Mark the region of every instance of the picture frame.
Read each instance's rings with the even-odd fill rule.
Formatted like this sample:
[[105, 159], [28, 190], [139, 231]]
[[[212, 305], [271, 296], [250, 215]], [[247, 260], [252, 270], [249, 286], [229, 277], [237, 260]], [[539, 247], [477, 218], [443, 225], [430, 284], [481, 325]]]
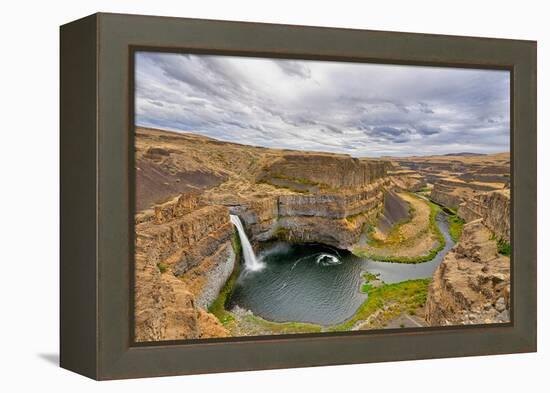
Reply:
[[[97, 380], [392, 361], [529, 352], [536, 351], [537, 329], [536, 268], [536, 215], [537, 205], [536, 42], [532, 41], [332, 28], [204, 20], [167, 17], [98, 13], [62, 26], [60, 30], [60, 101], [61, 194], [60, 319], [60, 366]], [[135, 343], [133, 339], [133, 166], [133, 53], [141, 48], [153, 48], [158, 51], [203, 54], [224, 54], [275, 58], [414, 65], [432, 65], [487, 69], [505, 69], [511, 72], [511, 133], [512, 251], [511, 282], [512, 322], [507, 324], [395, 329], [353, 332], [231, 338], [170, 342]]]

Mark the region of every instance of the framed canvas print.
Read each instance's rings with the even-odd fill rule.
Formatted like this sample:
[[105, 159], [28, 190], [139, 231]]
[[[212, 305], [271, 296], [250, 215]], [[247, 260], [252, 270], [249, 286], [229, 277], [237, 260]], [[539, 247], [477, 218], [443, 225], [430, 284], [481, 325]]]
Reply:
[[61, 366], [96, 379], [107, 379], [536, 351], [536, 42], [524, 41], [110, 14], [96, 14], [61, 27]]

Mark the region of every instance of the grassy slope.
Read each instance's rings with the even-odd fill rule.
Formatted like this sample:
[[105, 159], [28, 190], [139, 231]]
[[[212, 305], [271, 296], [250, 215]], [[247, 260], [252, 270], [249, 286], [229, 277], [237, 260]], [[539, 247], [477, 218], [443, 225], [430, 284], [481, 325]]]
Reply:
[[386, 320], [396, 317], [402, 312], [414, 313], [414, 310], [424, 305], [426, 301], [428, 286], [431, 279], [421, 279], [417, 280], [411, 280], [393, 284], [386, 284], [376, 288], [369, 288], [368, 293], [369, 297], [359, 308], [353, 318], [339, 325], [331, 327], [329, 331], [345, 331], [349, 330], [358, 322], [366, 319], [375, 312], [380, 309], [389, 304], [397, 305], [392, 310], [382, 316]]
[[456, 215], [453, 215], [449, 217], [449, 233], [454, 242], [458, 242], [460, 239], [462, 234], [463, 224], [464, 226], [465, 222], [463, 219]]
[[353, 253], [360, 257], [364, 257], [383, 262], [406, 263], [420, 263], [429, 261], [435, 257], [439, 251], [443, 249], [445, 245], [445, 239], [438, 227], [436, 221], [436, 216], [442, 210], [439, 206], [431, 202], [427, 202], [430, 207], [429, 226], [429, 230], [437, 237], [438, 245], [431, 249], [428, 254], [411, 257], [397, 256], [390, 256], [372, 255], [359, 250], [354, 250]]

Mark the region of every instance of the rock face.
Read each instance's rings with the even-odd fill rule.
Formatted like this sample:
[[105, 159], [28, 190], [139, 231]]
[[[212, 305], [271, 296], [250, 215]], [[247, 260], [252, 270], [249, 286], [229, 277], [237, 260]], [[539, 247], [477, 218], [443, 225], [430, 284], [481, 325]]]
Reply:
[[386, 234], [392, 229], [394, 225], [410, 218], [409, 205], [393, 191], [388, 191], [385, 195], [383, 213], [380, 215], [376, 227], [385, 234]]
[[267, 161], [258, 175], [256, 181], [276, 188], [269, 197], [252, 199], [231, 207], [231, 211], [239, 216], [249, 231], [253, 241], [263, 241], [277, 238], [295, 242], [318, 242], [342, 248], [348, 248], [358, 240], [364, 223], [380, 213], [383, 205], [385, 188], [387, 184], [386, 171], [390, 164], [384, 161], [360, 160], [349, 156], [317, 153], [286, 153], [281, 156]]
[[231, 211], [241, 218], [253, 241], [264, 241], [276, 238], [289, 241], [302, 243], [317, 242], [341, 248], [348, 248], [358, 241], [364, 223], [380, 214], [384, 204], [384, 196], [387, 180], [381, 178], [355, 189], [344, 189], [338, 193], [334, 191], [329, 191], [304, 194], [285, 194], [256, 201], [246, 202], [241, 205], [231, 207]]
[[136, 217], [136, 241], [135, 256], [136, 278], [135, 297], [136, 319], [136, 340], [141, 341], [150, 341], [224, 336], [228, 334], [215, 317], [208, 315], [205, 310], [216, 297], [233, 270], [235, 262], [235, 256], [230, 240], [234, 232], [227, 208], [220, 206], [199, 206], [199, 199], [195, 196], [183, 195], [178, 198], [165, 204], [158, 206], [152, 211], [143, 212]]
[[464, 225], [462, 238], [446, 256], [435, 272], [429, 290], [426, 305], [426, 321], [433, 326], [467, 324], [501, 323], [510, 321], [510, 258], [498, 254], [497, 245], [490, 230], [479, 219]]
[[430, 199], [439, 204], [453, 209], [456, 209], [463, 200], [461, 194], [457, 193], [455, 188], [441, 183], [435, 183], [435, 184], [430, 194]]
[[389, 171], [388, 175], [393, 188], [403, 191], [417, 192], [427, 187], [427, 183], [425, 177], [417, 172], [412, 170], [409, 170], [397, 167]]
[[214, 316], [197, 307], [193, 294], [189, 292], [178, 278], [168, 273], [161, 273], [157, 267], [147, 263], [141, 258], [136, 261], [135, 322], [135, 338], [137, 342], [151, 341], [178, 340], [219, 337], [226, 337], [228, 333]]
[[511, 219], [510, 190], [506, 189], [482, 194], [476, 196], [460, 204], [457, 214], [468, 222], [476, 220], [481, 218], [486, 226], [495, 233], [498, 238], [503, 239], [510, 243]]
[[353, 158], [349, 156], [317, 153], [291, 153], [279, 157], [264, 168], [264, 172], [259, 177], [271, 183], [276, 179], [286, 179], [304, 184], [318, 185], [335, 189], [348, 188], [358, 188], [369, 185], [374, 181], [385, 176], [390, 163], [379, 161]]

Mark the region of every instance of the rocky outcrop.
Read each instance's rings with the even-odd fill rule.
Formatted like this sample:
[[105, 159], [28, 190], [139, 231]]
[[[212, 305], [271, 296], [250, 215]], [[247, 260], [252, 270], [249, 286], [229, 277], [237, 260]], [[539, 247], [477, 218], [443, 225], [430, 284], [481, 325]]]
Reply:
[[393, 191], [389, 191], [385, 194], [383, 211], [379, 218], [376, 226], [385, 236], [397, 223], [407, 221], [410, 217], [410, 206]]
[[278, 198], [278, 214], [281, 216], [292, 216], [321, 217], [333, 219], [340, 219], [359, 214], [377, 208], [383, 197], [379, 182], [365, 187], [355, 192], [350, 192], [310, 195], [283, 195]]
[[416, 171], [402, 168], [398, 165], [393, 167], [387, 173], [391, 186], [394, 190], [401, 191], [417, 192], [422, 190], [428, 186], [427, 182], [425, 177]]
[[135, 314], [135, 338], [137, 342], [207, 338], [228, 336], [228, 333], [215, 317], [197, 307], [192, 293], [188, 291], [179, 279], [170, 273], [161, 273], [157, 266], [147, 263], [144, 258], [138, 257], [136, 261]]
[[228, 335], [225, 330], [215, 317], [209, 315], [205, 310], [218, 295], [234, 268], [235, 256], [230, 240], [234, 233], [233, 227], [229, 220], [229, 210], [223, 206], [201, 206], [197, 195], [182, 195], [174, 200], [137, 215], [135, 228], [136, 234], [135, 250], [136, 282], [135, 291], [136, 327], [135, 332], [137, 341], [186, 339]]
[[297, 193], [291, 194], [285, 193], [281, 195], [249, 201], [237, 206], [231, 206], [230, 210], [241, 218], [252, 240], [256, 242], [271, 240], [276, 238], [293, 242], [305, 243], [310, 242], [322, 243], [341, 248], [349, 248], [358, 241], [365, 222], [378, 216], [383, 209], [385, 189], [388, 180], [381, 178], [354, 190], [344, 189], [339, 193], [329, 191], [305, 194]]
[[476, 196], [460, 204], [457, 214], [468, 222], [479, 219], [483, 219], [484, 224], [491, 230], [492, 230], [499, 239], [503, 239], [510, 243], [511, 219], [510, 190], [506, 189], [482, 194]]
[[136, 246], [139, 251], [144, 253], [149, 261], [155, 264], [162, 263], [167, 265], [176, 275], [180, 276], [206, 258], [213, 255], [225, 244], [230, 244], [230, 239], [234, 231], [233, 227], [229, 220], [229, 210], [222, 206], [205, 206], [180, 217], [175, 217], [169, 221], [158, 224], [154, 222], [146, 222], [136, 225], [136, 232], [138, 236], [136, 240]]
[[445, 206], [449, 208], [456, 209], [463, 200], [460, 195], [457, 194], [455, 188], [436, 182], [430, 194], [430, 199], [439, 204]]
[[246, 200], [237, 205], [232, 205], [229, 207], [232, 214], [239, 216], [250, 235], [253, 240], [258, 242], [267, 241], [273, 238], [279, 216], [278, 207], [278, 196], [265, 197]]
[[479, 219], [464, 225], [461, 241], [454, 246], [434, 273], [432, 282], [429, 288], [426, 306], [426, 321], [433, 326], [467, 324], [501, 323], [510, 321], [510, 258], [498, 254], [497, 245], [492, 233]]
[[430, 198], [437, 203], [452, 209], [457, 209], [462, 202], [472, 199], [481, 194], [491, 191], [503, 189], [504, 185], [499, 183], [496, 184], [488, 183], [466, 182], [458, 180], [440, 179], [435, 183], [430, 195]]
[[340, 189], [345, 188], [359, 188], [370, 184], [386, 175], [386, 171], [390, 166], [389, 162], [375, 160], [359, 159], [344, 155], [316, 153], [300, 153], [296, 152], [282, 155], [265, 166], [257, 179], [272, 183], [278, 179], [293, 181], [303, 185], [318, 185], [322, 188]]

